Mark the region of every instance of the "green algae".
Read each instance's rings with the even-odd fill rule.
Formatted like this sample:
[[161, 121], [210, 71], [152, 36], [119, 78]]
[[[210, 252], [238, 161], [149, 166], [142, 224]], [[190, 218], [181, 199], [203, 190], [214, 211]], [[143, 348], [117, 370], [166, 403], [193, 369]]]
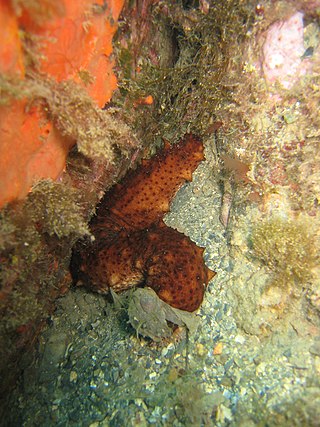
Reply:
[[[240, 71], [241, 46], [254, 22], [254, 9], [250, 1], [239, 2], [235, 0], [229, 0], [224, 2], [211, 2], [207, 13], [201, 12], [198, 8], [186, 7], [165, 1], [158, 7], [153, 8], [150, 34], [156, 34], [147, 45], [138, 46], [140, 72], [136, 74], [129, 50], [135, 47], [134, 35], [131, 39], [130, 49], [118, 43], [116, 50], [121, 68], [119, 78], [120, 96], [114, 100], [123, 106], [123, 99], [135, 100], [146, 94], [151, 94], [154, 99], [154, 104], [146, 121], [143, 132], [144, 138], [156, 145], [159, 135], [175, 143], [186, 131], [204, 135], [215, 121], [220, 108], [232, 99], [234, 87], [237, 85], [236, 72], [229, 73], [233, 66]], [[127, 105], [129, 119], [136, 130], [141, 124], [134, 109]], [[156, 62], [152, 56], [151, 49], [161, 49], [161, 54]], [[128, 28], [125, 28], [127, 36]]]
[[[90, 234], [83, 213], [83, 204], [78, 191], [64, 184], [45, 180], [35, 185], [25, 201], [16, 202], [3, 208], [0, 213], [0, 281], [1, 285], [0, 294], [0, 314], [1, 318], [0, 333], [1, 344], [0, 355], [2, 361], [1, 372], [11, 366], [13, 376], [15, 362], [24, 346], [34, 339], [44, 320], [52, 310], [54, 301], [59, 294], [67, 289], [71, 284], [71, 279], [69, 273], [69, 265], [71, 254], [71, 248], [78, 238]], [[11, 375], [6, 375], [0, 394], [6, 386], [6, 381], [10, 382]]]
[[254, 255], [262, 261], [273, 273], [272, 285], [284, 287], [290, 291], [299, 290], [300, 287], [305, 287], [312, 278], [312, 270], [316, 265], [318, 258], [318, 247], [314, 231], [308, 221], [296, 220], [288, 220], [281, 217], [272, 217], [254, 225], [251, 236], [251, 242]]
[[[61, 134], [66, 137], [69, 144], [75, 142], [80, 153], [90, 158], [97, 159], [105, 159], [113, 164], [120, 155], [128, 157], [131, 149], [137, 143], [129, 127], [123, 122], [114, 109], [103, 110], [99, 108], [83, 87], [71, 81], [65, 81], [58, 83], [51, 79], [43, 77], [34, 73], [27, 79], [23, 81], [4, 75], [0, 75], [0, 83], [1, 105], [10, 105], [12, 99], [26, 99], [29, 105], [40, 105], [48, 118], [52, 121]], [[91, 78], [83, 71], [81, 75], [86, 79]]]
[[60, 183], [49, 180], [43, 180], [36, 184], [33, 188], [27, 201], [27, 209], [33, 209], [32, 215], [41, 223], [42, 231], [50, 236], [56, 235], [59, 238], [74, 236], [81, 237], [89, 234], [88, 226], [83, 217], [79, 202], [81, 201], [80, 196], [77, 190]]

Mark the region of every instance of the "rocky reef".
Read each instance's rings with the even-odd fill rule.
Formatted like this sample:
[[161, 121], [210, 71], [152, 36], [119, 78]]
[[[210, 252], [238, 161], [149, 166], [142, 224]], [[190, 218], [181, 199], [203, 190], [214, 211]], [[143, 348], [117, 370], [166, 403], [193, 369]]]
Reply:
[[[20, 2], [12, 2], [6, 13], [14, 29], [23, 23], [25, 31], [23, 45], [33, 72], [22, 75], [19, 53], [13, 61], [20, 73], [19, 79], [1, 78], [0, 87], [6, 103], [3, 107], [9, 117], [24, 117], [28, 110], [51, 124], [40, 129], [42, 137], [53, 132], [64, 140], [57, 174], [42, 175], [24, 189], [25, 200], [14, 200], [1, 210], [1, 308], [4, 342], [2, 360], [12, 368], [10, 372], [23, 372], [9, 401], [11, 425], [50, 425], [74, 423], [81, 417], [85, 426], [147, 425], [268, 426], [319, 425], [320, 326], [319, 211], [319, 79], [320, 53], [319, 2], [303, 0], [251, 1], [160, 1], [144, 0], [124, 3], [113, 42], [114, 60], [107, 54], [119, 84], [107, 106], [94, 95], [94, 81], [112, 76], [104, 71], [92, 79], [93, 69], [80, 66], [66, 81], [50, 75], [46, 64], [39, 75], [35, 65], [41, 58], [31, 47], [41, 45], [26, 16], [35, 13], [30, 5], [26, 15]], [[218, 275], [208, 286], [198, 311], [185, 317], [146, 289], [129, 289], [124, 294], [100, 295], [81, 288], [70, 289], [72, 281], [69, 269], [72, 248], [76, 244], [86, 255], [82, 270], [93, 289], [108, 288], [103, 282], [106, 272], [116, 274], [116, 287], [130, 287], [136, 279], [127, 272], [125, 261], [114, 262], [114, 247], [128, 258], [140, 274], [139, 285], [146, 280], [140, 259], [150, 260], [150, 239], [157, 245], [168, 231], [167, 242], [176, 244], [186, 256], [181, 272], [188, 272], [191, 251], [183, 251], [178, 236], [192, 248], [206, 248], [196, 256]], [[168, 196], [166, 183], [157, 197], [148, 199], [156, 185], [152, 177], [174, 176], [165, 169], [168, 163], [175, 173], [186, 153], [179, 143], [186, 134], [197, 135], [203, 143], [205, 161], [194, 163], [192, 179]], [[108, 23], [113, 2], [90, 3], [80, 21], [85, 39], [91, 44], [93, 21]], [[167, 163], [157, 163], [163, 148], [172, 154]], [[55, 8], [48, 1], [50, 13], [64, 17], [67, 9]], [[148, 178], [148, 168], [152, 161], [159, 166], [159, 173]], [[136, 194], [130, 186], [136, 173], [139, 177]], [[93, 259], [105, 250], [106, 256], [98, 258], [98, 271]], [[168, 261], [163, 250], [159, 257], [162, 266]], [[150, 208], [151, 220], [138, 209]], [[167, 271], [175, 271], [170, 259]], [[10, 136], [15, 127], [9, 119]], [[118, 246], [109, 244], [117, 236]], [[21, 356], [28, 342], [30, 350]], [[94, 214], [105, 193], [102, 205]], [[160, 281], [166, 276], [162, 268]]]

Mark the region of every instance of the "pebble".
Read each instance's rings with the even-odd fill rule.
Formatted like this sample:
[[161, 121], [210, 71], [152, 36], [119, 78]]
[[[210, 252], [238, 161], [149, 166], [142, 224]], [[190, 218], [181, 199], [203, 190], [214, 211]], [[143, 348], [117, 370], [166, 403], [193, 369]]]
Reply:
[[77, 378], [78, 376], [76, 371], [71, 371], [70, 374], [70, 382], [76, 382], [77, 380]]
[[222, 342], [218, 342], [215, 346], [213, 350], [213, 355], [221, 355], [223, 351], [223, 344]]
[[196, 349], [197, 353], [200, 357], [204, 356], [207, 352], [203, 344], [199, 343], [196, 344]]

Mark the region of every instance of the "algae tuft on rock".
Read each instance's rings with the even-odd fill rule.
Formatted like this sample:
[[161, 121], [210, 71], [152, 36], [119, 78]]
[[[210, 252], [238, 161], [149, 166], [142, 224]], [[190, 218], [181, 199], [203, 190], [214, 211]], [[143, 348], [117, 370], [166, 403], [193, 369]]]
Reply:
[[308, 227], [307, 221], [297, 220], [288, 220], [281, 217], [274, 217], [256, 224], [253, 228], [251, 236], [252, 247], [255, 255], [268, 267], [274, 272], [274, 278], [271, 285], [285, 287], [292, 291], [306, 286], [308, 282], [312, 279], [312, 270], [316, 265], [318, 257], [317, 244], [312, 228]]

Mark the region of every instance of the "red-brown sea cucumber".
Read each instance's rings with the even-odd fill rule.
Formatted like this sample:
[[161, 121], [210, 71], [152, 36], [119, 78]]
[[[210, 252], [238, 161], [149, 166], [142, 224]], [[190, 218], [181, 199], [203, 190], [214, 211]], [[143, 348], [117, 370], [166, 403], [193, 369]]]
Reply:
[[110, 288], [117, 292], [137, 286], [148, 286], [155, 290], [159, 297], [173, 307], [188, 311], [195, 311], [202, 302], [206, 284], [216, 274], [204, 265], [203, 254], [204, 249], [200, 248], [186, 236], [165, 225], [162, 219], [169, 210], [170, 202], [183, 183], [192, 179], [192, 173], [204, 158], [203, 145], [200, 139], [188, 133], [179, 144], [172, 146], [166, 145], [158, 154], [149, 160], [144, 160], [137, 169], [129, 172], [121, 182], [106, 193], [91, 224], [91, 230], [95, 238], [94, 243], [79, 254], [82, 260], [80, 270], [87, 277], [86, 281], [91, 288], [101, 293], [108, 293]]

